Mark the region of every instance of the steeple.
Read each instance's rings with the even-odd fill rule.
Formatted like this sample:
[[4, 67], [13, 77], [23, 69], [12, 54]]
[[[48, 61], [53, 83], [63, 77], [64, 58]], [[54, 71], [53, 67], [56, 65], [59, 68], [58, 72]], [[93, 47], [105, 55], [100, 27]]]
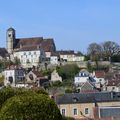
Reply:
[[13, 51], [15, 43], [15, 32], [14, 28], [10, 27], [7, 31], [6, 36], [6, 45], [7, 43], [6, 47], [9, 54], [10, 52], [10, 55]]

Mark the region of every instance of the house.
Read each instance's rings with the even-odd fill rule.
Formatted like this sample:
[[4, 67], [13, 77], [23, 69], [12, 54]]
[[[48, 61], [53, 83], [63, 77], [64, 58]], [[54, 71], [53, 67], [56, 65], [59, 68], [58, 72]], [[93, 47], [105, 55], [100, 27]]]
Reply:
[[86, 81], [86, 82], [80, 85], [76, 88], [77, 91], [82, 93], [89, 92], [97, 92], [98, 91], [93, 83], [89, 81]]
[[54, 82], [58, 81], [62, 82], [62, 77], [60, 76], [59, 75], [57, 71], [55, 69], [51, 74], [51, 81]]
[[60, 58], [61, 61], [70, 62], [77, 62], [84, 61], [84, 56], [80, 53], [79, 52], [75, 53], [74, 50], [63, 50], [59, 51], [55, 51], [59, 54]]
[[[36, 50], [36, 49], [39, 45], [41, 49], [45, 52], [45, 57], [46, 55], [47, 59], [50, 59], [51, 53], [56, 51], [56, 47], [53, 39], [51, 38], [44, 39], [43, 37], [39, 37], [23, 38], [16, 38], [16, 32], [14, 28], [9, 28], [7, 31], [6, 38], [7, 46], [7, 50], [10, 55], [11, 55], [15, 52], [22, 51], [24, 52], [29, 51], [34, 52], [32, 51]], [[36, 55], [37, 54], [33, 54], [34, 58]], [[21, 52], [20, 55], [22, 54]]]
[[93, 71], [93, 76], [96, 82], [97, 83], [101, 83], [103, 85], [105, 82], [105, 72], [103, 71], [95, 71], [94, 73]]
[[34, 71], [30, 71], [26, 76], [26, 83], [31, 84], [32, 83], [39, 87], [44, 86], [44, 83], [49, 82], [48, 77], [43, 75], [43, 74], [38, 71], [32, 70]]
[[58, 54], [56, 53], [52, 53], [50, 57], [50, 63], [56, 65], [58, 65], [60, 60], [60, 58]]
[[13, 52], [14, 58], [18, 58], [19, 59], [22, 66], [22, 67], [27, 68], [29, 68], [35, 66], [37, 67], [41, 62], [45, 61], [46, 55], [45, 57], [45, 52], [43, 50], [39, 45], [37, 46], [30, 45], [28, 46], [21, 46], [21, 47], [18, 51], [17, 49], [14, 53]]
[[75, 86], [78, 86], [88, 81], [89, 81], [90, 75], [88, 71], [84, 70], [80, 71], [74, 78], [74, 82]]
[[24, 84], [25, 80], [25, 71], [22, 67], [18, 66], [12, 66], [8, 67], [8, 68], [4, 70], [4, 77], [5, 77], [4, 81], [4, 85], [6, 86], [10, 86], [15, 87], [20, 86], [17, 84]]
[[92, 119], [97, 120], [95, 119], [100, 119], [109, 118], [107, 119], [114, 118], [120, 118], [120, 92], [96, 92], [94, 93], [67, 93], [62, 96], [57, 97], [57, 98], [56, 102], [60, 111], [63, 116], [67, 116], [75, 118], [76, 120], [79, 119]]
[[103, 87], [104, 92], [105, 91], [109, 91], [120, 92], [120, 80], [107, 80], [107, 81]]

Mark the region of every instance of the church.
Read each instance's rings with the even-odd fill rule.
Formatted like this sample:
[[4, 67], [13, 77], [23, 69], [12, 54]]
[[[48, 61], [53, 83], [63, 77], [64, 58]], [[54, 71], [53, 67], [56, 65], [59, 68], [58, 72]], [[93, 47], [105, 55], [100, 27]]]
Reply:
[[39, 37], [23, 38], [16, 38], [16, 32], [14, 28], [10, 28], [7, 30], [6, 37], [6, 48], [8, 52], [12, 58], [17, 58], [19, 59], [22, 66], [26, 68], [27, 67], [37, 66], [39, 63], [45, 61], [46, 59], [49, 60], [51, 55], [51, 53], [56, 51], [56, 47], [53, 39], [52, 38], [44, 39], [43, 37]]

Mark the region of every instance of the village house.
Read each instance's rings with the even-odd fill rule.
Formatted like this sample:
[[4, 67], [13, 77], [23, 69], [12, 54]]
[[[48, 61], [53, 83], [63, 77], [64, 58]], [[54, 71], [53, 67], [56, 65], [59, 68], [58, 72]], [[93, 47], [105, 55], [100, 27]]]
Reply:
[[55, 69], [51, 74], [51, 81], [54, 82], [58, 81], [62, 82], [62, 77], [60, 76], [59, 75], [57, 71]]
[[104, 92], [105, 91], [109, 91], [120, 92], [120, 80], [107, 80], [103, 87]]
[[101, 83], [102, 85], [105, 84], [105, 72], [103, 71], [94, 71], [93, 74], [94, 80], [95, 78], [96, 83]]
[[94, 79], [92, 79], [90, 73], [89, 72], [85, 70], [81, 70], [76, 76], [75, 74], [74, 80], [74, 84], [75, 86], [79, 86], [88, 81], [94, 82]]
[[61, 97], [59, 96], [56, 101], [59, 109], [60, 109], [60, 111], [63, 116], [67, 116], [75, 118], [76, 120], [79, 119], [79, 120], [84, 118], [85, 119], [100, 119], [109, 118], [107, 119], [114, 118], [120, 118], [120, 92], [97, 92], [93, 93], [69, 93], [65, 94], [62, 96]]
[[38, 71], [32, 70], [34, 71], [30, 71], [26, 76], [26, 83], [30, 85], [36, 85], [38, 87], [43, 87], [44, 85], [44, 83], [49, 82], [48, 77], [43, 75], [43, 74]]
[[84, 61], [84, 56], [80, 54], [82, 53], [76, 53], [72, 50], [68, 50], [64, 51], [66, 50], [60, 50], [62, 51], [57, 51], [57, 53], [58, 53], [60, 57], [60, 61], [71, 62], [77, 62]]
[[4, 82], [4, 86], [10, 86], [15, 87], [24, 86], [25, 78], [25, 71], [22, 67], [18, 66], [12, 66], [8, 67], [8, 68], [4, 70], [4, 79], [5, 77]]
[[25, 68], [27, 68], [35, 66], [37, 67], [41, 62], [44, 62], [46, 57], [45, 56], [45, 52], [43, 51], [44, 50], [39, 47], [41, 46], [36, 46], [30, 45], [32, 46], [28, 46], [20, 48], [19, 50], [13, 53], [14, 58], [18, 58], [20, 61], [21, 65]]
[[55, 53], [51, 53], [50, 59], [50, 63], [54, 65], [58, 65], [60, 61], [60, 57], [59, 54]]
[[83, 93], [90, 92], [98, 92], [98, 91], [93, 83], [89, 81], [86, 81], [86, 82], [82, 84], [77, 87], [76, 86], [76, 91], [79, 92]]

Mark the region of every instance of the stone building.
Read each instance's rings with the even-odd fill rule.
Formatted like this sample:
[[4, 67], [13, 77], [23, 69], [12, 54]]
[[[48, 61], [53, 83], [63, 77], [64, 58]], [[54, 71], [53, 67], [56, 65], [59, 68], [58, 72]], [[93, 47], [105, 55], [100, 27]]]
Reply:
[[[13, 57], [11, 58], [15, 57], [19, 57], [17, 58], [21, 60], [20, 62], [25, 61], [21, 58], [24, 58], [21, 52], [21, 51], [25, 54], [27, 54], [28, 51], [30, 53], [30, 51], [36, 52], [40, 51], [39, 54], [40, 55], [35, 58], [38, 59], [42, 57], [46, 58], [45, 57], [48, 59], [50, 59], [51, 53], [56, 51], [56, 47], [53, 39], [52, 38], [46, 39], [42, 38], [44, 37], [40, 37], [24, 38], [16, 38], [16, 34], [15, 29], [11, 28], [10, 27], [7, 31], [6, 36], [6, 46], [8, 53]], [[45, 56], [43, 56], [43, 51], [45, 52]], [[35, 55], [33, 53], [33, 55], [31, 54], [34, 58]], [[33, 63], [34, 62], [31, 62], [31, 66]], [[42, 56], [41, 55], [42, 52]], [[30, 61], [32, 61], [31, 59]]]

